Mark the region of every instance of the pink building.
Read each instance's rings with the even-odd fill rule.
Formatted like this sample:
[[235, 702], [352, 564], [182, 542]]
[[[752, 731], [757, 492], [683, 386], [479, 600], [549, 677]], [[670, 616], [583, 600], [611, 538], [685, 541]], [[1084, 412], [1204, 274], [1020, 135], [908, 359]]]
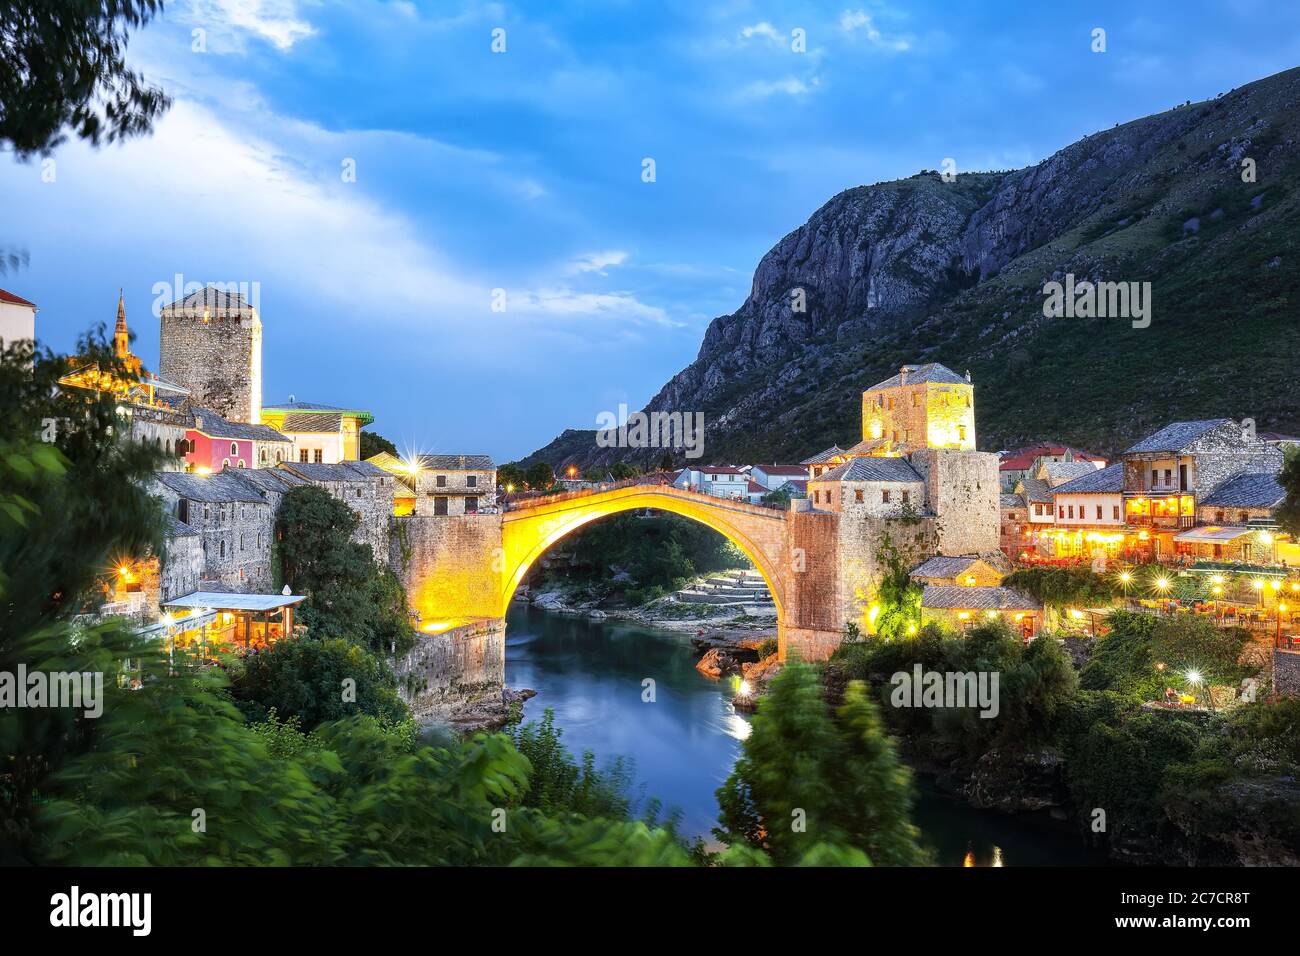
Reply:
[[231, 422], [209, 409], [194, 407], [192, 411], [193, 425], [187, 432], [188, 450], [186, 456], [187, 470], [199, 473], [216, 473], [228, 467], [241, 468], [272, 467], [288, 458], [292, 447], [292, 440], [269, 426]]

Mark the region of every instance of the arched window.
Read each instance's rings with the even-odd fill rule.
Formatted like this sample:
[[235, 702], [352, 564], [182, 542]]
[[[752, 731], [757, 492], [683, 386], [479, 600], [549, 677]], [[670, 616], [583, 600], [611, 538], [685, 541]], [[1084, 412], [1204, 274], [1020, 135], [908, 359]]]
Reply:
[[236, 456], [238, 453], [238, 444], [232, 441], [230, 453], [232, 456]]

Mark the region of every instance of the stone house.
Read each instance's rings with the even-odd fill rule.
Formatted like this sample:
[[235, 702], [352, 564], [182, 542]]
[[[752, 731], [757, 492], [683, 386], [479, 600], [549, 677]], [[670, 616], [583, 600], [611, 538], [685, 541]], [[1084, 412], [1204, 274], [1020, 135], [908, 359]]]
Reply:
[[296, 401], [291, 397], [288, 402], [265, 407], [262, 411], [263, 422], [281, 432], [292, 441], [292, 451], [286, 458], [299, 463], [320, 464], [334, 464], [360, 460], [360, 435], [364, 426], [373, 423], [374, 417], [369, 411]]
[[951, 585], [968, 587], [977, 586], [999, 586], [1004, 578], [1004, 572], [985, 560], [974, 556], [935, 556], [920, 564], [910, 572], [911, 579], [923, 585]]
[[1300, 565], [1300, 551], [1290, 539], [1278, 533], [1274, 515], [1286, 495], [1275, 474], [1246, 472], [1228, 479], [1197, 502], [1197, 526], [1174, 536], [1175, 553], [1192, 559], [1250, 564], [1282, 564]]
[[155, 611], [159, 604], [200, 590], [200, 583], [204, 575], [204, 556], [201, 536], [198, 531], [180, 520], [169, 511], [165, 516], [163, 557], [160, 563], [160, 583], [158, 599], [153, 605]]
[[800, 464], [807, 468], [807, 480], [815, 479], [824, 473], [844, 463], [847, 459], [847, 453], [836, 444], [829, 448], [804, 460]]
[[1052, 488], [1055, 518], [1054, 526], [1049, 530], [1039, 532], [1036, 537], [1039, 552], [1050, 557], [1089, 557], [1100, 551], [1114, 557], [1123, 548], [1127, 537], [1123, 503], [1123, 464], [1118, 462], [1099, 471], [1087, 464], [1082, 475]]
[[907, 459], [896, 457], [859, 457], [854, 458], [808, 482], [808, 494], [814, 509], [859, 516], [868, 515], [880, 517], [900, 515], [910, 509], [918, 515], [926, 511], [925, 481]]
[[[203, 578], [205, 583], [214, 582], [227, 589], [243, 592], [264, 592], [272, 587], [271, 546], [274, 530], [274, 511], [261, 493], [228, 473], [209, 475], [161, 472], [154, 475], [151, 492], [162, 500], [165, 511], [198, 534], [203, 555]], [[163, 576], [172, 573], [168, 567]]]
[[496, 493], [496, 468], [488, 455], [419, 455], [413, 464], [418, 468], [413, 476], [414, 513], [418, 515], [459, 515], [495, 512], [497, 508]]
[[1041, 627], [1042, 607], [1036, 600], [1014, 589], [1000, 586], [968, 586], [934, 584], [923, 587], [921, 606], [922, 624], [934, 622], [963, 632], [969, 627], [985, 620], [1003, 620], [1020, 633], [1026, 641], [1035, 637]]
[[973, 451], [976, 447], [973, 389], [969, 374], [963, 377], [937, 363], [902, 366], [898, 374], [867, 389], [862, 396], [862, 437], [864, 445], [877, 442], [876, 447], [861, 449], [867, 453], [880, 453], [884, 448], [893, 453], [905, 454], [920, 448], [947, 448]]
[[1007, 557], [1013, 560], [1031, 543], [1028, 531], [1028, 511], [1021, 495], [1012, 493], [1000, 493], [999, 500], [1000, 547]]
[[361, 520], [354, 536], [356, 541], [370, 545], [375, 559], [383, 562], [389, 553], [389, 538], [393, 509], [394, 490], [397, 480], [393, 475], [369, 462], [350, 461], [331, 464], [302, 463], [296, 462], [282, 464], [277, 471], [282, 470], [326, 491], [352, 509]]
[[1127, 449], [1123, 456], [1125, 521], [1130, 526], [1148, 532], [1142, 539], [1143, 555], [1156, 558], [1172, 556], [1174, 534], [1195, 526], [1198, 502], [1235, 475], [1246, 473], [1277, 474], [1285, 457], [1279, 447], [1255, 436], [1255, 420], [1213, 419], [1173, 423]]
[[1044, 464], [1069, 460], [1091, 462], [1098, 468], [1105, 467], [1107, 463], [1104, 458], [1077, 448], [1060, 443], [1048, 441], [1042, 441], [1018, 449], [1001, 453], [999, 467], [1000, 484], [1005, 492], [1012, 492], [1020, 481], [1027, 477], [1035, 476]]

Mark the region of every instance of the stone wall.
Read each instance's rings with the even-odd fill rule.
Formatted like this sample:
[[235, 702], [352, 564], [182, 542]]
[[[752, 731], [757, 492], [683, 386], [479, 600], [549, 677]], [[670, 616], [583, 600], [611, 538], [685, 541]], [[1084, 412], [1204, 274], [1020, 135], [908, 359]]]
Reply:
[[[269, 592], [273, 586], [271, 556], [274, 527], [274, 512], [266, 501], [187, 501], [187, 514], [181, 515], [181, 496], [162, 484], [155, 482], [152, 492], [162, 499], [166, 511], [182, 520], [198, 534], [203, 558], [203, 580], [216, 582], [239, 592]], [[171, 571], [168, 566], [163, 573], [170, 577]], [[169, 556], [166, 565], [172, 564]]]
[[233, 422], [260, 423], [262, 400], [262, 325], [253, 310], [247, 308], [229, 316], [217, 313], [206, 316], [203, 310], [169, 306], [161, 311], [159, 376], [190, 389], [190, 400], [195, 404], [212, 409]]
[[1274, 689], [1277, 694], [1288, 697], [1300, 697], [1300, 651], [1285, 650], [1275, 648], [1273, 652], [1273, 677]]
[[141, 444], [151, 445], [162, 450], [165, 456], [161, 466], [165, 471], [183, 471], [185, 466], [184, 454], [177, 454], [179, 443], [185, 441], [190, 423], [188, 413], [169, 408], [158, 408], [133, 404], [128, 406], [131, 417], [131, 439]]
[[416, 718], [443, 716], [450, 707], [491, 695], [499, 696], [504, 686], [504, 620], [497, 619], [471, 622], [437, 634], [419, 634], [412, 649], [394, 662], [399, 692]]
[[927, 511], [937, 516], [934, 553], [951, 556], [970, 555], [991, 555], [999, 550], [1000, 537], [999, 512], [1000, 491], [997, 454], [943, 449], [922, 449], [909, 456], [909, 460], [926, 481]]
[[855, 519], [843, 515], [839, 529], [839, 565], [835, 603], [841, 630], [849, 623], [855, 623], [864, 634], [872, 630], [870, 610], [886, 568], [881, 558], [886, 544], [895, 549], [905, 567], [911, 568], [935, 554], [937, 519], [930, 516], [910, 519], [864, 515]]
[[172, 600], [199, 590], [204, 570], [204, 554], [200, 535], [192, 532], [168, 533], [165, 538], [163, 556], [161, 563], [159, 588], [161, 601]]
[[408, 602], [428, 622], [448, 618], [495, 618], [501, 614], [503, 570], [501, 514], [480, 514], [455, 516], [432, 516], [416, 515], [394, 518], [389, 554], [390, 564], [406, 589]]

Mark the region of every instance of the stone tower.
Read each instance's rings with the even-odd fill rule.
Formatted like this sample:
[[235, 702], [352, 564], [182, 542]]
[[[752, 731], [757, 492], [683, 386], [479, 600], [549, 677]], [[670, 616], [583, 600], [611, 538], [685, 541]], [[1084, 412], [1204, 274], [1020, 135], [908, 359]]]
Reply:
[[124, 294], [122, 289], [119, 289], [119, 300], [114, 335], [114, 354], [119, 359], [127, 359], [130, 354], [130, 347], [129, 331], [126, 323], [124, 303]]
[[212, 409], [232, 421], [260, 424], [262, 403], [262, 326], [256, 311], [239, 293], [229, 293], [214, 287], [205, 287], [161, 308], [160, 377], [190, 389], [191, 402]]
[[972, 452], [976, 447], [973, 388], [969, 376], [963, 377], [937, 363], [902, 366], [898, 374], [863, 392], [862, 421], [864, 443], [881, 442], [880, 454], [907, 454], [920, 449], [955, 449]]

